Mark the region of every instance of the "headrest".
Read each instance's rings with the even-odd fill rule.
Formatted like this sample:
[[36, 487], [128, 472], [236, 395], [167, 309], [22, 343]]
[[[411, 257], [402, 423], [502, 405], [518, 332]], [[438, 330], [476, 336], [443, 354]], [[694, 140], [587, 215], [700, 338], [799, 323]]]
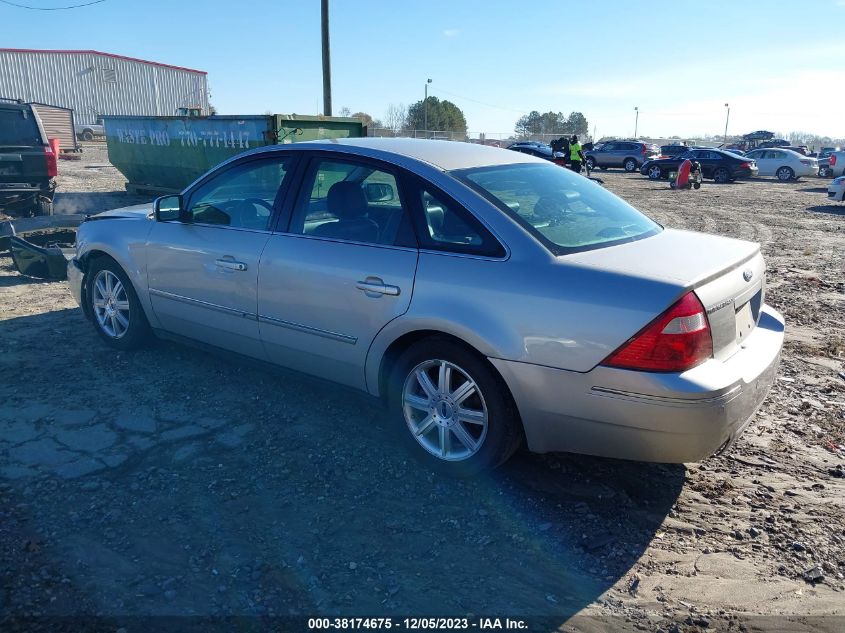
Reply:
[[360, 183], [345, 181], [341, 181], [331, 186], [328, 192], [327, 199], [327, 209], [329, 213], [342, 220], [348, 220], [360, 218], [366, 215], [368, 208], [366, 197]]

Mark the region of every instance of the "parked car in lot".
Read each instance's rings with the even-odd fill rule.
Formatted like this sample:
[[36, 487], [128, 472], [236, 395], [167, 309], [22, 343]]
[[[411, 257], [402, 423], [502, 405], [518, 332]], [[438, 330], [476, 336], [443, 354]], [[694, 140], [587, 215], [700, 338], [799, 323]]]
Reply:
[[57, 158], [50, 146], [38, 114], [29, 103], [0, 99], [0, 211], [7, 214], [40, 215], [52, 215], [52, 202], [56, 186]]
[[743, 430], [774, 380], [783, 338], [783, 319], [763, 302], [766, 270], [758, 243], [664, 228], [589, 179], [526, 154], [476, 145], [411, 139], [352, 138], [256, 148], [222, 163], [177, 195], [93, 216], [79, 227], [76, 256], [68, 265], [69, 287], [101, 339], [118, 352], [141, 345], [150, 332], [214, 346], [342, 383], [386, 400], [389, 424], [414, 451], [447, 472], [465, 475], [503, 463], [524, 440], [534, 452], [567, 451], [658, 462], [697, 461], [730, 444]]
[[104, 126], [100, 118], [96, 124], [78, 124], [74, 125], [74, 131], [78, 139], [86, 141], [93, 141], [97, 135], [101, 137], [105, 135]]
[[845, 151], [832, 151], [827, 158], [828, 164], [827, 163], [826, 175], [829, 177], [836, 177], [845, 175]]
[[659, 158], [669, 158], [677, 156], [686, 152], [690, 150], [690, 147], [685, 145], [665, 145], [660, 147]]
[[739, 178], [753, 177], [757, 175], [757, 167], [754, 160], [734, 154], [732, 152], [715, 149], [693, 149], [685, 153], [672, 158], [662, 158], [650, 160], [643, 164], [640, 171], [644, 175], [653, 180], [668, 178], [671, 172], [676, 172], [683, 161], [687, 159], [698, 161], [702, 168], [702, 177], [714, 180], [719, 183], [732, 182]]
[[818, 176], [819, 164], [817, 159], [807, 157], [785, 148], [756, 149], [745, 156], [756, 161], [760, 176], [775, 176], [782, 181], [788, 181], [804, 176]]
[[551, 161], [561, 165], [565, 164], [565, 158], [563, 154], [559, 152], [554, 152], [549, 145], [537, 142], [532, 142], [519, 142], [509, 145], [507, 149]]
[[818, 153], [817, 158], [819, 165], [819, 177], [828, 177], [830, 169], [830, 155], [838, 149], [831, 147], [829, 148], [822, 148], [820, 152]]
[[584, 153], [587, 167], [591, 170], [597, 167], [604, 169], [611, 167], [622, 167], [628, 172], [634, 172], [645, 162], [660, 155], [660, 149], [657, 145], [634, 141], [607, 141]]
[[834, 179], [831, 183], [828, 189], [828, 198], [834, 201], [842, 202], [845, 198], [845, 176], [841, 176]]

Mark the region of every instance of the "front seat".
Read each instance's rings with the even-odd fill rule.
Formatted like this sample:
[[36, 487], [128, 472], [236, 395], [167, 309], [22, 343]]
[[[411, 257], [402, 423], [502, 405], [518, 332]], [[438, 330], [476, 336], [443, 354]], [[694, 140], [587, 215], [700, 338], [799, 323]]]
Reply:
[[328, 222], [316, 227], [313, 234], [318, 236], [339, 239], [372, 243], [379, 243], [379, 224], [367, 217], [368, 207], [366, 197], [360, 183], [344, 181], [333, 184], [327, 194], [327, 211], [339, 220], [335, 222]]

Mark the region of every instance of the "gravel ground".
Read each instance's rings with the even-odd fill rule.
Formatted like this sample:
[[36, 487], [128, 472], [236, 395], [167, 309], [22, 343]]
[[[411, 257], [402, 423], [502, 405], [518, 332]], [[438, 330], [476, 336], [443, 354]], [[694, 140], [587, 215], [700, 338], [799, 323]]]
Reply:
[[[643, 464], [578, 456], [519, 454], [497, 473], [471, 481], [443, 480], [393, 448], [381, 410], [365, 397], [291, 373], [275, 372], [164, 342], [138, 353], [118, 354], [102, 345], [73, 302], [65, 282], [44, 283], [17, 275], [7, 257], [0, 258], [0, 531], [0, 627], [9, 630], [78, 630], [78, 620], [49, 620], [50, 616], [100, 616], [104, 630], [153, 630], [140, 616], [484, 615], [546, 617], [538, 627], [592, 630], [837, 630], [845, 629], [845, 324], [843, 320], [845, 205], [826, 205], [826, 180], [807, 179], [788, 185], [765, 179], [728, 185], [705, 184], [699, 192], [676, 192], [636, 175], [599, 172], [607, 187], [666, 225], [760, 241], [768, 262], [768, 301], [787, 317], [787, 337], [779, 378], [756, 419], [729, 454], [687, 466]], [[96, 211], [145, 201], [127, 195], [102, 146], [90, 145], [80, 161], [61, 161], [57, 212]], [[176, 620], [179, 629], [194, 621]]]

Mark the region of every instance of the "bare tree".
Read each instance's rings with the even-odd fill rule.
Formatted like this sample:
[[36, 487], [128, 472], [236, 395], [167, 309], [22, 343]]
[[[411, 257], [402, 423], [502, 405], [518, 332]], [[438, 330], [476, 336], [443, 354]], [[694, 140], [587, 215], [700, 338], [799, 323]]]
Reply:
[[387, 109], [384, 119], [384, 123], [385, 127], [391, 130], [395, 134], [401, 133], [405, 127], [407, 116], [407, 110], [404, 104], [390, 104]]
[[345, 106], [341, 108], [339, 112], [339, 116], [344, 117], [349, 117], [351, 114], [351, 109]]

